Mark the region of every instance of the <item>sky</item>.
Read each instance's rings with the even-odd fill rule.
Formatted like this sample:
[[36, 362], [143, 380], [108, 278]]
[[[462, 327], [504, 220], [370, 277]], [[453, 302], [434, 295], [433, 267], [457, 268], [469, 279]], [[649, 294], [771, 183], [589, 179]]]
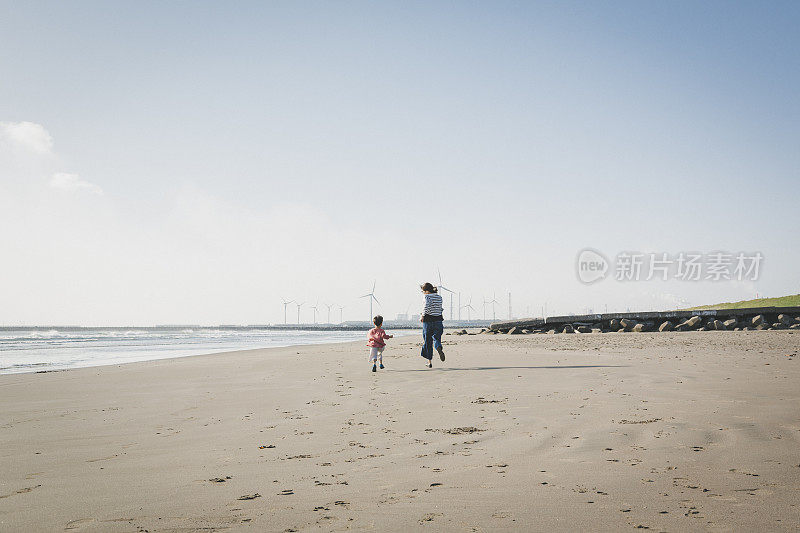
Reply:
[[[327, 321], [325, 303], [342, 304], [345, 321], [369, 318], [366, 294], [376, 282], [377, 312], [389, 317], [420, 308], [419, 283], [441, 279], [483, 318], [484, 300], [496, 298], [494, 317], [507, 318], [510, 291], [514, 316], [612, 311], [659, 309], [800, 293], [800, 237], [795, 226], [800, 195], [800, 5], [795, 2], [236, 2], [0, 2], [0, 324], [144, 325], [165, 324], [260, 324], [283, 322], [282, 298], [304, 302], [300, 321], [313, 321], [312, 304], [320, 301], [319, 321]], [[617, 281], [613, 275], [589, 285], [578, 280], [576, 259], [588, 247], [612, 261], [621, 253], [762, 253], [758, 279]]]

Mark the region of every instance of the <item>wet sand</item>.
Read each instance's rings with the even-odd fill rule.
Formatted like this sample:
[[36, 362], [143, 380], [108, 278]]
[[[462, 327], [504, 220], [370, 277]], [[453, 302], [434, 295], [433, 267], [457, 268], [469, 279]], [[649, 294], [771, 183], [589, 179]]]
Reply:
[[364, 342], [246, 351], [49, 373], [0, 376], [0, 531], [337, 531], [342, 530], [419, 531], [614, 531], [643, 527], [659, 531], [705, 531], [796, 530], [800, 516], [800, 334], [787, 331], [497, 336], [446, 336], [447, 362], [424, 369], [416, 336], [392, 339], [385, 353], [386, 370], [371, 373]]

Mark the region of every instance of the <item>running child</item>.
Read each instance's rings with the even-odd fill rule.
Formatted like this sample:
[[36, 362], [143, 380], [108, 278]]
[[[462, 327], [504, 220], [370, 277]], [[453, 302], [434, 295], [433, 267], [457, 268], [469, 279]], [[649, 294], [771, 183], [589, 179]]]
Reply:
[[392, 334], [387, 336], [386, 331], [382, 329], [383, 317], [378, 315], [373, 318], [373, 322], [376, 327], [369, 331], [367, 344], [370, 348], [369, 360], [373, 363], [372, 372], [377, 372], [376, 363], [379, 363], [379, 368], [384, 370], [384, 366], [382, 362], [382, 355], [386, 344], [385, 339], [393, 338]]

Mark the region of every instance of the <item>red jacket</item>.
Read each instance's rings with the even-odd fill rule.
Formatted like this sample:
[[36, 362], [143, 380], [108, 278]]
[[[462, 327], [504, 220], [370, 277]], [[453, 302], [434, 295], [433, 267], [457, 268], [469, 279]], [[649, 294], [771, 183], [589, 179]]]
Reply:
[[379, 327], [376, 327], [369, 331], [368, 335], [368, 339], [367, 346], [372, 347], [381, 347], [385, 346], [385, 339], [390, 338], [383, 329]]

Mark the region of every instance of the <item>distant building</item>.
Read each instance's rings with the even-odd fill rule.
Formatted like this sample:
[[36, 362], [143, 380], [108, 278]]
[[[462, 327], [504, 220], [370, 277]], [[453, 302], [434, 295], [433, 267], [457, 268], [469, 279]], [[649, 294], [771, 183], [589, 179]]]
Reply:
[[404, 313], [399, 313], [397, 316], [397, 321], [404, 321], [402, 322], [408, 321], [409, 317], [408, 318], [408, 314]]
[[420, 319], [420, 315], [418, 314], [414, 314], [410, 316], [410, 321], [415, 322], [419, 321]]

